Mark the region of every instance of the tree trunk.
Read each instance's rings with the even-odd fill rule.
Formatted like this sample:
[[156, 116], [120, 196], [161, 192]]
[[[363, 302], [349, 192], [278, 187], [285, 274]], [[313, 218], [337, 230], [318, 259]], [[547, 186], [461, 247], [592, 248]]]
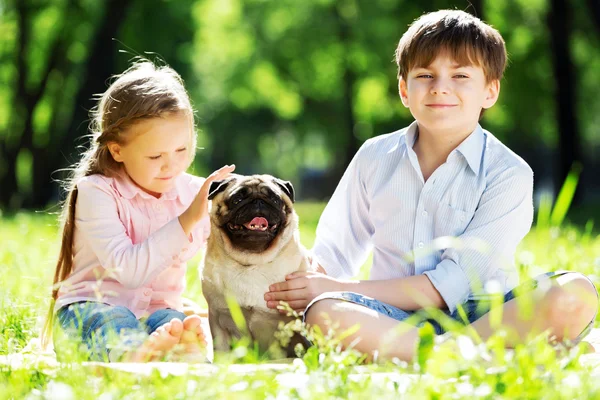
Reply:
[[34, 104], [32, 106], [33, 99], [26, 86], [27, 79], [26, 52], [30, 38], [29, 22], [32, 8], [25, 2], [16, 2], [15, 8], [17, 16], [18, 36], [16, 46], [16, 66], [18, 74], [14, 87], [14, 109], [10, 116], [8, 130], [4, 135], [4, 143], [2, 143], [2, 152], [6, 162], [5, 173], [0, 178], [0, 185], [2, 189], [0, 193], [0, 207], [7, 208], [17, 208], [21, 206], [17, 177], [17, 158], [22, 147], [30, 145], [32, 132], [31, 127], [32, 123], [31, 116]]
[[600, 34], [600, 1], [598, 0], [587, 0], [588, 8], [597, 30]]
[[17, 153], [3, 150], [1, 154], [6, 163], [6, 169], [4, 175], [0, 179], [0, 208], [5, 208], [7, 209], [14, 205], [12, 199], [18, 192], [18, 187], [16, 177], [16, 159]]
[[116, 53], [113, 38], [115, 38], [133, 0], [108, 0], [106, 4], [103, 17], [91, 47], [90, 55], [83, 66], [82, 83], [79, 87], [74, 104], [75, 109], [68, 129], [52, 148], [46, 149], [52, 156], [34, 158], [33, 178], [34, 186], [39, 189], [34, 199], [34, 207], [42, 207], [58, 196], [51, 174], [77, 159], [79, 155], [75, 154], [76, 144], [82, 144], [76, 140], [89, 132], [87, 123], [89, 119], [88, 110], [95, 105], [90, 100], [94, 94], [104, 92], [106, 88], [106, 81], [114, 72], [115, 59]]
[[344, 119], [344, 129], [346, 133], [345, 148], [339, 163], [333, 169], [332, 184], [332, 191], [337, 185], [345, 170], [360, 147], [361, 143], [354, 132], [356, 121], [353, 108], [354, 100], [354, 86], [356, 79], [348, 58], [349, 57], [351, 40], [350, 25], [340, 14], [337, 6], [335, 10], [339, 28], [339, 33], [340, 41], [345, 48], [345, 64], [343, 78], [343, 94], [342, 115]]
[[[554, 74], [556, 85], [556, 112], [559, 131], [559, 169], [556, 177], [558, 185], [557, 187], [561, 187], [570, 170], [575, 162], [582, 162], [582, 154], [579, 129], [576, 114], [576, 84], [573, 71], [573, 66], [569, 49], [571, 26], [571, 15], [570, 10], [565, 0], [551, 0], [548, 18], [548, 24], [552, 49], [552, 57]], [[582, 193], [579, 189], [574, 200], [575, 205], [580, 199]]]

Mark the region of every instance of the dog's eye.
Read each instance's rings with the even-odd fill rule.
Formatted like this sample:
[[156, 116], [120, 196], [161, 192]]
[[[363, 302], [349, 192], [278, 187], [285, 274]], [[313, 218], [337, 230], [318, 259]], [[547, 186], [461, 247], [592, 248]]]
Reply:
[[236, 205], [239, 204], [242, 200], [242, 198], [240, 197], [236, 197], [238, 198], [233, 199], [232, 203], [234, 204], [232, 205]]

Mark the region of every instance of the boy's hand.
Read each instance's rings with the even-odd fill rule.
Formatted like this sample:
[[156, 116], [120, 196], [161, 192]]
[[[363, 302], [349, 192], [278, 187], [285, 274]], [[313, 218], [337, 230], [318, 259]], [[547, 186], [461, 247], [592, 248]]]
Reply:
[[209, 175], [204, 182], [198, 193], [186, 211], [181, 214], [179, 218], [180, 223], [184, 231], [188, 236], [198, 222], [208, 214], [208, 197], [210, 186], [213, 181], [222, 180], [226, 178], [235, 169], [235, 165], [226, 165]]
[[[318, 272], [302, 271], [304, 272], [297, 271], [285, 277], [286, 281], [273, 284], [269, 287], [269, 291], [264, 296], [268, 308], [276, 309], [279, 304], [280, 306], [280, 301], [285, 301], [297, 312], [301, 313], [314, 298], [323, 293], [333, 291], [343, 291], [343, 282]], [[279, 312], [285, 313], [284, 309]]]

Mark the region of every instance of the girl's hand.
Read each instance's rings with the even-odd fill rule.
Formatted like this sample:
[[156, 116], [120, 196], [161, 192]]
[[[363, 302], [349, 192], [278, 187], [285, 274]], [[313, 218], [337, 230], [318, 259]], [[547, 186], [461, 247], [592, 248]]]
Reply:
[[211, 183], [214, 181], [222, 180], [228, 177], [229, 174], [234, 171], [236, 165], [226, 165], [209, 175], [206, 179], [195, 198], [190, 205], [187, 210], [182, 213], [179, 218], [180, 223], [185, 233], [189, 236], [195, 225], [208, 214], [208, 196]]
[[[343, 291], [344, 282], [328, 276], [322, 273], [306, 271], [304, 272], [297, 271], [284, 277], [287, 281], [273, 284], [269, 287], [269, 291], [263, 296], [267, 303], [267, 307], [275, 309], [280, 305], [280, 301], [285, 301], [297, 312], [301, 313], [314, 298], [323, 293], [333, 291]], [[280, 310], [281, 313], [285, 313], [285, 310]]]

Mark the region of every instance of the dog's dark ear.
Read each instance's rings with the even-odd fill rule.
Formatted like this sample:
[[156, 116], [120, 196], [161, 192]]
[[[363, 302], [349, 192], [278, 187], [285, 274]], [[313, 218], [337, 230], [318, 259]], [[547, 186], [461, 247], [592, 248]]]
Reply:
[[275, 178], [274, 181], [283, 191], [290, 199], [293, 204], [295, 201], [294, 190], [293, 186], [291, 182]]
[[211, 182], [211, 184], [209, 190], [208, 200], [212, 200], [215, 196], [221, 192], [223, 192], [227, 187], [234, 179], [235, 178], [229, 178], [229, 179]]

